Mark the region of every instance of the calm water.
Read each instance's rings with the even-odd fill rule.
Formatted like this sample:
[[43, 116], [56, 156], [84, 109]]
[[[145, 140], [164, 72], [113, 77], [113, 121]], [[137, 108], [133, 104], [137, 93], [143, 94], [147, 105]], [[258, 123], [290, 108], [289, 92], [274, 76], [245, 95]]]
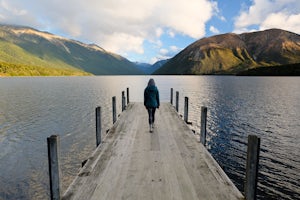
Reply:
[[[95, 132], [94, 111], [96, 106], [102, 106], [102, 111], [104, 118], [104, 125], [103, 129], [107, 130], [112, 125], [111, 106], [111, 96], [117, 96], [118, 106], [118, 113], [121, 109], [121, 91], [130, 88], [130, 100], [141, 102], [143, 98], [143, 90], [149, 78], [148, 76], [102, 76], [98, 77], [0, 78], [0, 199], [47, 199], [49, 195], [47, 151], [46, 138], [53, 134], [59, 134], [61, 146], [61, 164], [63, 179], [63, 190], [65, 190], [76, 174], [82, 162], [95, 149]], [[200, 124], [200, 110], [203, 105], [208, 107], [208, 136], [207, 147], [214, 157], [241, 191], [243, 187], [245, 166], [247, 134], [255, 134], [261, 137], [261, 146], [258, 191], [259, 199], [300, 199], [300, 77], [247, 77], [215, 76], [154, 76], [159, 89], [162, 101], [169, 101], [171, 87], [180, 92], [180, 113], [183, 113], [183, 104], [184, 96], [189, 96], [190, 110], [189, 120], [193, 122], [192, 128], [199, 134]]]

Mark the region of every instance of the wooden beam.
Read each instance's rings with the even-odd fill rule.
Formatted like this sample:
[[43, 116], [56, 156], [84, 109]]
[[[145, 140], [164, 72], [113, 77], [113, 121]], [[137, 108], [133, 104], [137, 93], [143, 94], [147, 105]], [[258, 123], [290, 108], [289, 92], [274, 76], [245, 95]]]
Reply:
[[128, 105], [130, 101], [129, 98], [129, 88], [127, 86], [127, 105]]
[[96, 110], [95, 115], [96, 113], [96, 145], [97, 147], [100, 143], [101, 145], [101, 134], [102, 130], [101, 123], [101, 107], [97, 107]]
[[256, 200], [257, 186], [258, 166], [259, 162], [260, 142], [260, 138], [255, 135], [249, 135], [248, 138], [247, 158], [246, 171], [245, 192], [245, 194], [246, 200]]
[[179, 93], [180, 92], [176, 91], [176, 110], [178, 113], [179, 109]]
[[116, 96], [112, 97], [112, 109], [113, 121], [113, 125], [115, 123], [117, 118], [116, 115], [116, 97], [114, 97]]
[[59, 155], [59, 136], [55, 135], [53, 135], [47, 138], [48, 154], [49, 173], [50, 187], [50, 196], [51, 200], [60, 200], [60, 174]]
[[201, 109], [201, 124], [200, 137], [200, 141], [205, 147], [206, 143], [206, 135], [207, 129], [206, 131], [207, 121], [207, 107], [202, 106]]
[[189, 98], [187, 97], [185, 97], [184, 108], [184, 120], [187, 124], [188, 122], [188, 110]]
[[125, 91], [122, 91], [122, 112], [126, 109], [125, 96]]
[[171, 88], [170, 91], [170, 102], [172, 106], [173, 104], [173, 88]]

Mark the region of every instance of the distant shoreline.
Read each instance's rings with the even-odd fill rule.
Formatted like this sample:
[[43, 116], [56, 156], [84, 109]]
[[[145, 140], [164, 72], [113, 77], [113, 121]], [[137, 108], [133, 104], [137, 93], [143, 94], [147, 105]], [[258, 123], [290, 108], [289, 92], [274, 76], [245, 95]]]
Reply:
[[296, 64], [283, 65], [277, 66], [262, 67], [251, 69], [249, 69], [245, 71], [238, 73], [237, 76], [300, 76], [300, 63], [296, 63]]
[[97, 75], [93, 74], [71, 75], [35, 75], [29, 76], [19, 75], [21, 76], [15, 75], [8, 75], [0, 74], [0, 78], [13, 77], [83, 77], [104, 76], [300, 76], [300, 63], [295, 63], [297, 64], [292, 64], [276, 66], [261, 67], [250, 69], [240, 72], [236, 74], [230, 74], [226, 73], [222, 74], [221, 73], [215, 74], [142, 74], [144, 75], [136, 74], [102, 74]]

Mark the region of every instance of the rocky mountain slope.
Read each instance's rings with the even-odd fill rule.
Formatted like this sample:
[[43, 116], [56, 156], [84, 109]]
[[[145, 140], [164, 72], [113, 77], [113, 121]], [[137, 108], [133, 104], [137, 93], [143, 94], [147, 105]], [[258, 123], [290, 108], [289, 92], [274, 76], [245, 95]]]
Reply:
[[242, 71], [258, 67], [267, 66], [283, 65], [296, 63], [300, 63], [300, 35], [279, 29], [271, 29], [269, 30], [239, 34], [229, 33], [201, 39], [190, 45], [174, 57], [162, 67], [155, 72], [155, 74], [236, 74]]
[[45, 32], [41, 32], [32, 28], [16, 26], [0, 25], [0, 63], [7, 63], [15, 65], [42, 67], [52, 69], [65, 69], [86, 72], [97, 75], [110, 75], [133, 74], [143, 74], [143, 72], [136, 68], [135, 64], [120, 56], [106, 51], [97, 45], [92, 44], [88, 45], [77, 41], [68, 39]]

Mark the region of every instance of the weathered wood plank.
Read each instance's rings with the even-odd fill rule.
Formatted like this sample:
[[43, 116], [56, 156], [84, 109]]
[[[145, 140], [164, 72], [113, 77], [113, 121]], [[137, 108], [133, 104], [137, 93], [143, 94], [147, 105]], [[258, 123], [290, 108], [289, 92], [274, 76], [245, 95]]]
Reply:
[[64, 195], [63, 199], [126, 199], [130, 200], [175, 199], [222, 199], [226, 200], [243, 199], [241, 194], [206, 150], [203, 145], [199, 143], [192, 134], [192, 132], [178, 115], [174, 108], [168, 103], [162, 103], [160, 108], [156, 113], [156, 118], [154, 132], [150, 134], [147, 117], [147, 113], [142, 103], [130, 103], [127, 108], [121, 115], [119, 119], [114, 125], [107, 136], [89, 159], [87, 163]]

